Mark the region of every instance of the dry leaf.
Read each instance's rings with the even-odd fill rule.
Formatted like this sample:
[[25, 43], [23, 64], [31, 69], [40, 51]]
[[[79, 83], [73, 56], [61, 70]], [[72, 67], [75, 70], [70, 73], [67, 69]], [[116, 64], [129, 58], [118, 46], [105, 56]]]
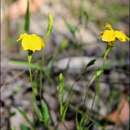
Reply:
[[109, 114], [105, 117], [105, 119], [110, 121], [118, 125], [124, 124], [128, 123], [129, 119], [129, 102], [128, 102], [126, 97], [124, 94], [121, 98], [121, 99], [117, 108], [118, 109], [113, 112]]

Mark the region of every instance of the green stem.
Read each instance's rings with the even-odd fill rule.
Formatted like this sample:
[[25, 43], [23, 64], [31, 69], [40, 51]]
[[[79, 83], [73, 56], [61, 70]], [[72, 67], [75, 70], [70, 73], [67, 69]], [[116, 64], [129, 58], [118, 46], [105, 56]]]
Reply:
[[[108, 58], [108, 56], [111, 50], [112, 50], [112, 46], [107, 46], [107, 47], [103, 55], [103, 61], [104, 59], [102, 66], [97, 70], [96, 71], [87, 85], [87, 89], [85, 94], [84, 103], [84, 105], [87, 99], [87, 94], [88, 90], [95, 80], [99, 79], [102, 75], [105, 68], [104, 65], [105, 67], [105, 63]], [[94, 99], [95, 101], [96, 93], [95, 91]], [[94, 103], [93, 101], [92, 105], [92, 107]]]
[[108, 59], [108, 56], [111, 50], [112, 50], [112, 46], [107, 46], [107, 47], [103, 55], [103, 59], [106, 60]]
[[31, 66], [31, 62], [32, 56], [30, 55], [28, 55], [28, 59], [29, 67], [29, 75], [31, 83], [32, 83], [32, 77]]
[[[29, 67], [28, 65], [29, 71], [29, 75], [32, 88], [32, 100], [33, 108], [33, 112], [35, 112], [35, 89], [33, 85], [32, 74], [31, 65], [32, 55], [28, 55], [28, 59]], [[34, 127], [33, 130], [36, 130]]]
[[32, 88], [33, 95], [35, 96], [35, 88], [33, 84], [32, 78], [32, 74], [31, 65], [32, 55], [28, 55], [28, 59], [29, 67], [29, 75]]

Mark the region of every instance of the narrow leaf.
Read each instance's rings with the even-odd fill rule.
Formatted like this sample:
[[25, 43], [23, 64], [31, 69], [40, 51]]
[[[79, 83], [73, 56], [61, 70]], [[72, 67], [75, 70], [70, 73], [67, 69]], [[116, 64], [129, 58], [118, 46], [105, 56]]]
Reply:
[[26, 112], [19, 108], [16, 108], [18, 111], [24, 118], [28, 123], [30, 126], [33, 126], [33, 123], [32, 122], [28, 117]]
[[54, 20], [53, 16], [50, 14], [48, 16], [48, 25], [47, 29], [46, 36], [49, 36], [52, 32]]
[[[20, 68], [25, 68], [26, 69], [28, 65], [28, 62], [24, 61], [20, 61], [13, 60], [9, 61], [9, 64], [13, 66], [16, 66]], [[30, 63], [30, 65], [31, 69], [35, 69], [39, 70], [42, 69], [38, 64]]]
[[96, 59], [92, 59], [87, 65], [87, 67], [89, 67], [95, 63]]
[[42, 109], [41, 107], [42, 120], [44, 121], [45, 125], [49, 125], [48, 124], [50, 120], [50, 116], [47, 104], [46, 103], [42, 101], [41, 103]]
[[85, 65], [85, 66], [82, 73], [85, 74], [87, 73], [88, 67], [92, 66], [95, 62], [97, 60], [95, 59], [91, 59], [93, 60], [89, 61], [87, 65]]
[[71, 33], [73, 35], [75, 35], [76, 31], [78, 31], [78, 27], [73, 25], [69, 23], [65, 20], [65, 23], [68, 29]]
[[24, 124], [21, 124], [20, 127], [21, 130], [30, 130], [30, 128]]
[[16, 128], [11, 128], [11, 130], [16, 130]]
[[24, 30], [25, 32], [29, 32], [30, 24], [30, 18], [29, 5], [29, 0], [27, 0], [27, 7], [25, 15], [25, 17]]

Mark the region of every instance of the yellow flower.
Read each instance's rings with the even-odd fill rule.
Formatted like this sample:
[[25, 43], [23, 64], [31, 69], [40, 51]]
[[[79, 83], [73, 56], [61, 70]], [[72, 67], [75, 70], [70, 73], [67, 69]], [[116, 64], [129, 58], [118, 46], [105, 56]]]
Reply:
[[24, 51], [25, 50], [26, 50], [34, 52], [40, 50], [45, 47], [45, 43], [43, 39], [39, 36], [35, 34], [31, 34], [23, 33], [23, 35], [22, 33], [17, 41], [20, 41], [21, 39], [21, 43]]
[[129, 39], [123, 32], [119, 31], [115, 31], [115, 37], [122, 42], [130, 41], [129, 40]]
[[105, 42], [109, 45], [111, 46], [116, 43], [114, 42], [117, 40], [118, 40], [122, 42], [130, 41], [129, 40], [129, 38], [122, 32], [118, 30], [114, 30], [110, 24], [106, 24], [105, 27], [104, 31], [101, 33], [101, 40]]
[[110, 23], [109, 25], [108, 22], [105, 26], [105, 30], [112, 30], [113, 29]]
[[102, 35], [102, 37], [101, 35], [102, 41], [107, 42], [114, 42], [116, 39], [114, 30], [105, 30]]

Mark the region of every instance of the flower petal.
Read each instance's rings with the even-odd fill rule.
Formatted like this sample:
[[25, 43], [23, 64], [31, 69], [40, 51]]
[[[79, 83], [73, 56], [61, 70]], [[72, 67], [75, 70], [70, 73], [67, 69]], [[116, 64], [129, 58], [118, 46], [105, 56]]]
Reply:
[[113, 30], [112, 25], [108, 23], [105, 25], [105, 30]]
[[115, 34], [116, 38], [122, 42], [130, 41], [129, 40], [129, 39], [123, 32], [119, 31], [115, 31]]
[[40, 50], [45, 47], [45, 43], [43, 39], [37, 35], [35, 34], [28, 34], [24, 33], [26, 34], [21, 34], [18, 40], [18, 41], [21, 40], [22, 40], [22, 44], [21, 42], [23, 49], [24, 50], [30, 50], [34, 52], [38, 50]]
[[102, 33], [101, 37], [102, 41], [107, 42], [111, 42], [115, 41], [115, 34], [113, 30], [106, 30]]

